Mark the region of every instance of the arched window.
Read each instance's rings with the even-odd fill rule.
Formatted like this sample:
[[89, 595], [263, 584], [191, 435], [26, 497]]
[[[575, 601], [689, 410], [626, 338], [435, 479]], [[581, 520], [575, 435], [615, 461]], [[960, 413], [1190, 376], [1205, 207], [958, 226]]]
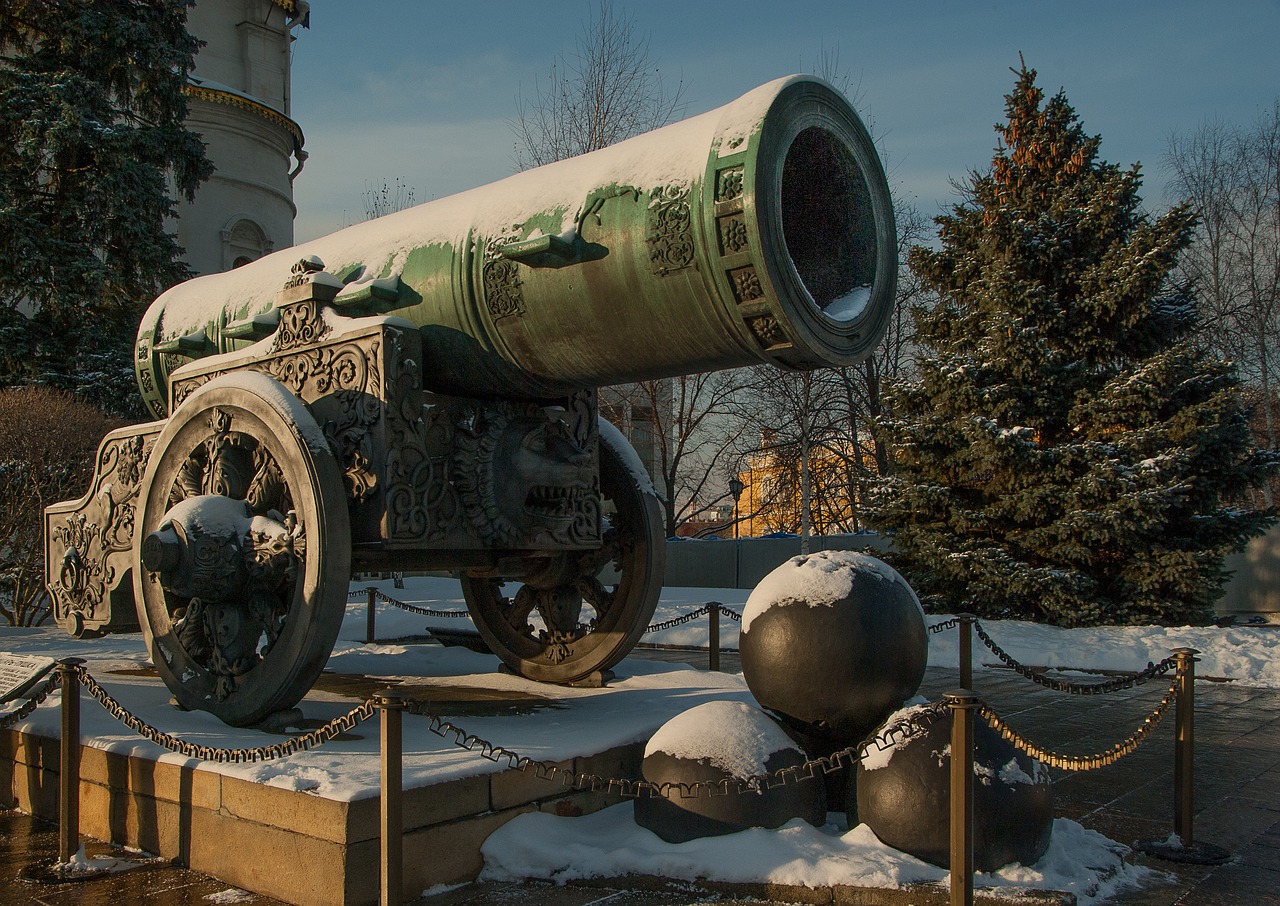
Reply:
[[223, 248], [223, 269], [227, 270], [236, 268], [256, 260], [272, 251], [274, 244], [267, 237], [264, 230], [254, 221], [246, 217], [238, 217], [232, 221], [230, 225], [222, 230]]

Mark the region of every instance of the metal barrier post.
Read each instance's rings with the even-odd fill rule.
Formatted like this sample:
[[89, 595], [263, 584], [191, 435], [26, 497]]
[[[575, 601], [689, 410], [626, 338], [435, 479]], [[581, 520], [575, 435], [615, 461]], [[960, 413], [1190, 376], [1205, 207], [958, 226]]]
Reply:
[[712, 602], [708, 605], [709, 611], [709, 671], [720, 671], [720, 647], [719, 628], [720, 602]]
[[1174, 831], [1185, 847], [1193, 847], [1193, 780], [1194, 704], [1194, 675], [1197, 650], [1190, 648], [1177, 648], [1171, 651], [1176, 660], [1176, 673], [1178, 684], [1176, 704], [1176, 741], [1174, 771]]
[[402, 720], [405, 704], [402, 691], [387, 688], [374, 696], [380, 715], [381, 769], [381, 819], [380, 823], [381, 853], [380, 906], [398, 906], [402, 903], [403, 887]]
[[372, 587], [366, 588], [367, 594], [367, 609], [366, 632], [365, 644], [372, 644], [375, 639], [375, 611], [377, 595], [376, 590]]
[[975, 619], [974, 614], [964, 613], [958, 615], [960, 622], [958, 627], [959, 633], [959, 651], [958, 662], [960, 674], [960, 685], [962, 689], [969, 690], [973, 689], [972, 682], [972, 625]]
[[973, 717], [978, 701], [972, 690], [964, 689], [944, 696], [951, 711], [952, 721], [950, 787], [950, 906], [973, 906], [974, 855], [973, 822]]
[[60, 790], [59, 795], [59, 863], [69, 862], [79, 851], [80, 729], [80, 685], [77, 668], [86, 662], [79, 658], [66, 658], [59, 661], [56, 668], [61, 682]]
[[1165, 860], [1184, 863], [1212, 865], [1223, 864], [1232, 858], [1227, 850], [1213, 844], [1193, 841], [1193, 825], [1194, 693], [1196, 649], [1185, 647], [1173, 649], [1171, 653], [1176, 663], [1175, 759], [1174, 766], [1174, 834], [1168, 838], [1139, 839], [1133, 846], [1140, 851]]

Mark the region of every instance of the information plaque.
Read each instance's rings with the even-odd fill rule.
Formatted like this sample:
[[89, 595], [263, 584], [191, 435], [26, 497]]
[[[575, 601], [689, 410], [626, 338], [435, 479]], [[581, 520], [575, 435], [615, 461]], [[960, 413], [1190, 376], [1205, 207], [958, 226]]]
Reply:
[[0, 703], [6, 703], [23, 696], [46, 674], [56, 665], [53, 658], [0, 653]]

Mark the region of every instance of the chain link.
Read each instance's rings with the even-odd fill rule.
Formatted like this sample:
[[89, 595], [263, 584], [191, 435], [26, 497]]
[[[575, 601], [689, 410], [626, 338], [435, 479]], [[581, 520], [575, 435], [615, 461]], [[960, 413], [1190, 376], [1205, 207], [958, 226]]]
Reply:
[[718, 602], [710, 602], [705, 605], [678, 617], [662, 622], [652, 624], [645, 628], [646, 633], [661, 631], [692, 621], [700, 617], [709, 615], [713, 609], [717, 610], [732, 621], [741, 622], [742, 614]]
[[986, 632], [980, 623], [975, 620], [973, 626], [980, 640], [1006, 665], [1022, 676], [1042, 686], [1056, 691], [1081, 695], [1106, 694], [1139, 685], [1149, 679], [1162, 676], [1175, 669], [1177, 663], [1175, 658], [1169, 657], [1158, 663], [1151, 663], [1138, 673], [1096, 683], [1076, 683], [1052, 679], [1021, 664], [998, 645]]
[[479, 754], [490, 761], [507, 763], [509, 767], [573, 789], [615, 793], [628, 798], [653, 797], [676, 798], [695, 798], [705, 793], [710, 796], [754, 793], [849, 768], [874, 746], [880, 750], [924, 733], [930, 725], [949, 710], [946, 704], [934, 703], [901, 719], [861, 745], [841, 749], [828, 756], [816, 758], [766, 774], [741, 779], [732, 777], [719, 781], [698, 781], [690, 784], [667, 782], [659, 784], [644, 780], [607, 777], [593, 773], [574, 772], [555, 763], [535, 760], [471, 734], [442, 718], [429, 712], [421, 702], [406, 701], [405, 706], [408, 713], [427, 718], [429, 731], [459, 747]]
[[698, 618], [709, 614], [711, 609], [712, 605], [708, 604], [675, 618], [662, 622], [651, 624], [645, 628], [645, 633], [657, 632], [690, 622]]
[[24, 704], [0, 718], [0, 729], [7, 729], [30, 716], [60, 685], [60, 678], [55, 670]]
[[985, 702], [980, 702], [977, 711], [990, 727], [1013, 745], [1050, 766], [1071, 771], [1088, 771], [1107, 766], [1134, 752], [1138, 747], [1158, 726], [1171, 705], [1177, 698], [1179, 679], [1175, 677], [1165, 695], [1153, 711], [1145, 717], [1141, 726], [1131, 736], [1104, 752], [1086, 756], [1070, 756], [1046, 750], [1032, 743], [1007, 724]]
[[929, 633], [936, 634], [958, 626], [964, 621], [959, 618], [953, 618], [935, 623], [928, 626]]
[[152, 727], [131, 713], [105, 690], [88, 672], [83, 666], [75, 666], [75, 671], [80, 682], [111, 716], [141, 736], [156, 744], [185, 756], [218, 763], [251, 763], [282, 758], [327, 742], [372, 717], [377, 707], [370, 698], [350, 711], [309, 732], [275, 745], [244, 749], [226, 749], [194, 744]]
[[374, 595], [375, 599], [415, 614], [432, 617], [467, 618], [471, 617], [470, 610], [441, 610], [422, 607], [402, 602], [387, 595], [376, 588], [369, 587], [364, 589], [351, 590], [347, 598], [352, 599], [362, 596], [367, 596], [371, 591]]
[[721, 613], [732, 621], [737, 622], [742, 622], [742, 614], [722, 604], [715, 604]]

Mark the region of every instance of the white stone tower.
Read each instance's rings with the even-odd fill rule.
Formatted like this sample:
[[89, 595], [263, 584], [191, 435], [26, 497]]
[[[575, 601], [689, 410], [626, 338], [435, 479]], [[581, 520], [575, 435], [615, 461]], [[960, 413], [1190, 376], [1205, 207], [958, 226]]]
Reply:
[[199, 134], [216, 169], [211, 178], [198, 189], [194, 203], [180, 202], [177, 235], [188, 265], [199, 275], [224, 271], [293, 244], [294, 201], [291, 183], [306, 159], [301, 128], [290, 118], [291, 91], [290, 80], [291, 47], [295, 26], [308, 27], [309, 5], [301, 0], [202, 0], [188, 12], [188, 31], [206, 43], [198, 53], [188, 88], [188, 128]]

